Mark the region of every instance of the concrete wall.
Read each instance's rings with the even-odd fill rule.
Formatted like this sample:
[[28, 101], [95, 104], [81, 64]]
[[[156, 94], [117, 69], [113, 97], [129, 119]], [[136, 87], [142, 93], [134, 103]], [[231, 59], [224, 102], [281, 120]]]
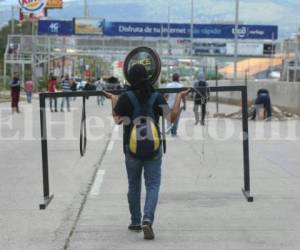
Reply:
[[[257, 90], [261, 88], [265, 88], [269, 90], [271, 97], [272, 104], [279, 107], [284, 110], [290, 112], [300, 115], [300, 83], [292, 83], [272, 81], [249, 81], [247, 87], [248, 85], [248, 97], [249, 101], [253, 101], [256, 96]], [[219, 93], [219, 95], [223, 101], [234, 103], [240, 103], [241, 99], [241, 95], [236, 92], [230, 92], [228, 93]], [[245, 85], [245, 83], [240, 81], [240, 82], [233, 83], [229, 81], [219, 81], [219, 86]], [[209, 84], [211, 86], [215, 86], [215, 81], [210, 81]], [[212, 94], [213, 97], [216, 94]]]

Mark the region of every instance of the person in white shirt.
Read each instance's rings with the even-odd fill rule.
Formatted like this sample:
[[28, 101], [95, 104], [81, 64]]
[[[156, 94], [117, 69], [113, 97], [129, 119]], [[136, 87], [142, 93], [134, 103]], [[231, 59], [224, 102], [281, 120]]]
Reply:
[[[168, 128], [168, 132], [170, 129], [172, 137], [173, 136], [177, 136], [177, 131], [179, 123], [181, 112], [182, 110], [186, 110], [186, 98], [184, 97], [181, 102], [180, 109], [180, 111], [175, 122], [171, 124], [169, 124]], [[181, 88], [184, 86], [178, 81], [180, 81], [180, 77], [179, 74], [175, 73], [172, 77], [172, 82], [168, 83], [166, 87], [167, 88]], [[167, 102], [171, 110], [173, 108], [175, 103], [177, 93], [172, 93], [167, 95]]]
[[[100, 78], [98, 78], [95, 84], [96, 88], [96, 91], [101, 91], [105, 90], [105, 83], [103, 81], [102, 82]], [[104, 105], [105, 97], [103, 96], [97, 96], [97, 103], [99, 107]]]

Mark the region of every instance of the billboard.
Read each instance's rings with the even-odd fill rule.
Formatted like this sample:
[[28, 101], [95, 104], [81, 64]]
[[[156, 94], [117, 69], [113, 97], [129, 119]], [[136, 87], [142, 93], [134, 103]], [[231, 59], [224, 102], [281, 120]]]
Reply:
[[47, 2], [47, 0], [19, 0], [20, 8], [21, 8], [23, 13], [31, 13], [36, 14], [42, 12], [46, 6]]
[[47, 3], [46, 8], [49, 9], [59, 9], [63, 7], [63, 0], [48, 0]]
[[102, 18], [74, 18], [74, 33], [77, 35], [103, 35], [105, 20]]
[[[248, 56], [250, 55], [255, 56], [259, 56], [263, 55], [263, 44], [257, 44], [243, 43], [239, 43], [238, 46], [238, 54], [241, 55]], [[234, 55], [235, 50], [235, 46], [234, 43], [227, 43], [227, 55]]]
[[73, 23], [72, 21], [52, 20], [40, 20], [38, 23], [38, 34], [41, 35], [62, 35], [66, 36], [69, 35], [73, 35]]
[[[191, 38], [191, 28], [190, 24], [180, 24], [172, 23], [168, 25], [167, 23], [140, 23], [118, 22], [109, 22], [105, 24], [104, 35], [111, 36], [140, 37], [166, 37], [170, 36], [172, 38]], [[214, 39], [235, 39], [235, 26], [230, 24], [194, 24], [193, 37], [199, 39], [203, 38]], [[238, 32], [239, 39], [271, 40], [275, 40], [278, 39], [278, 26], [270, 25], [239, 25]]]

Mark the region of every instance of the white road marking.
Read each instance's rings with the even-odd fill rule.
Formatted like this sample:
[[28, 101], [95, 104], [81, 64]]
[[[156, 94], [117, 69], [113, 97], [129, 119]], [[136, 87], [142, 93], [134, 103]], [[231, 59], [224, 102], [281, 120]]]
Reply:
[[94, 182], [91, 190], [90, 193], [91, 196], [98, 196], [100, 192], [101, 187], [104, 177], [104, 176], [106, 172], [105, 170], [100, 170], [102, 169], [98, 170], [97, 175]]
[[115, 143], [116, 138], [117, 140], [117, 135], [119, 131], [119, 126], [117, 125], [116, 124], [113, 130], [113, 134], [111, 138], [111, 140], [108, 146], [107, 151], [112, 151]]

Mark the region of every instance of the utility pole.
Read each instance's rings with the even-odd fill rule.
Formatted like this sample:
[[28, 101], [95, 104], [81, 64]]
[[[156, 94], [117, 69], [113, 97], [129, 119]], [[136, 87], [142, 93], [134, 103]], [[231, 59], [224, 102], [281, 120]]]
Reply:
[[191, 79], [192, 82], [193, 78], [193, 46], [194, 30], [194, 0], [191, 0], [191, 25], [190, 29], [191, 29], [190, 35], [191, 39], [190, 38], [191, 42], [190, 40], [191, 45], [190, 50], [190, 63]]
[[170, 59], [171, 51], [170, 36], [170, 6], [168, 6], [168, 57], [167, 64], [168, 62], [167, 69], [167, 73], [168, 75], [167, 80], [169, 83], [170, 79]]
[[234, 80], [237, 80], [237, 71], [238, 55], [238, 35], [239, 17], [239, 0], [236, 0], [235, 18], [235, 41], [234, 58]]
[[16, 6], [12, 5], [11, 12], [11, 34], [14, 34], [15, 32], [15, 7]]
[[84, 17], [88, 17], [88, 9], [87, 0], [84, 0]]

